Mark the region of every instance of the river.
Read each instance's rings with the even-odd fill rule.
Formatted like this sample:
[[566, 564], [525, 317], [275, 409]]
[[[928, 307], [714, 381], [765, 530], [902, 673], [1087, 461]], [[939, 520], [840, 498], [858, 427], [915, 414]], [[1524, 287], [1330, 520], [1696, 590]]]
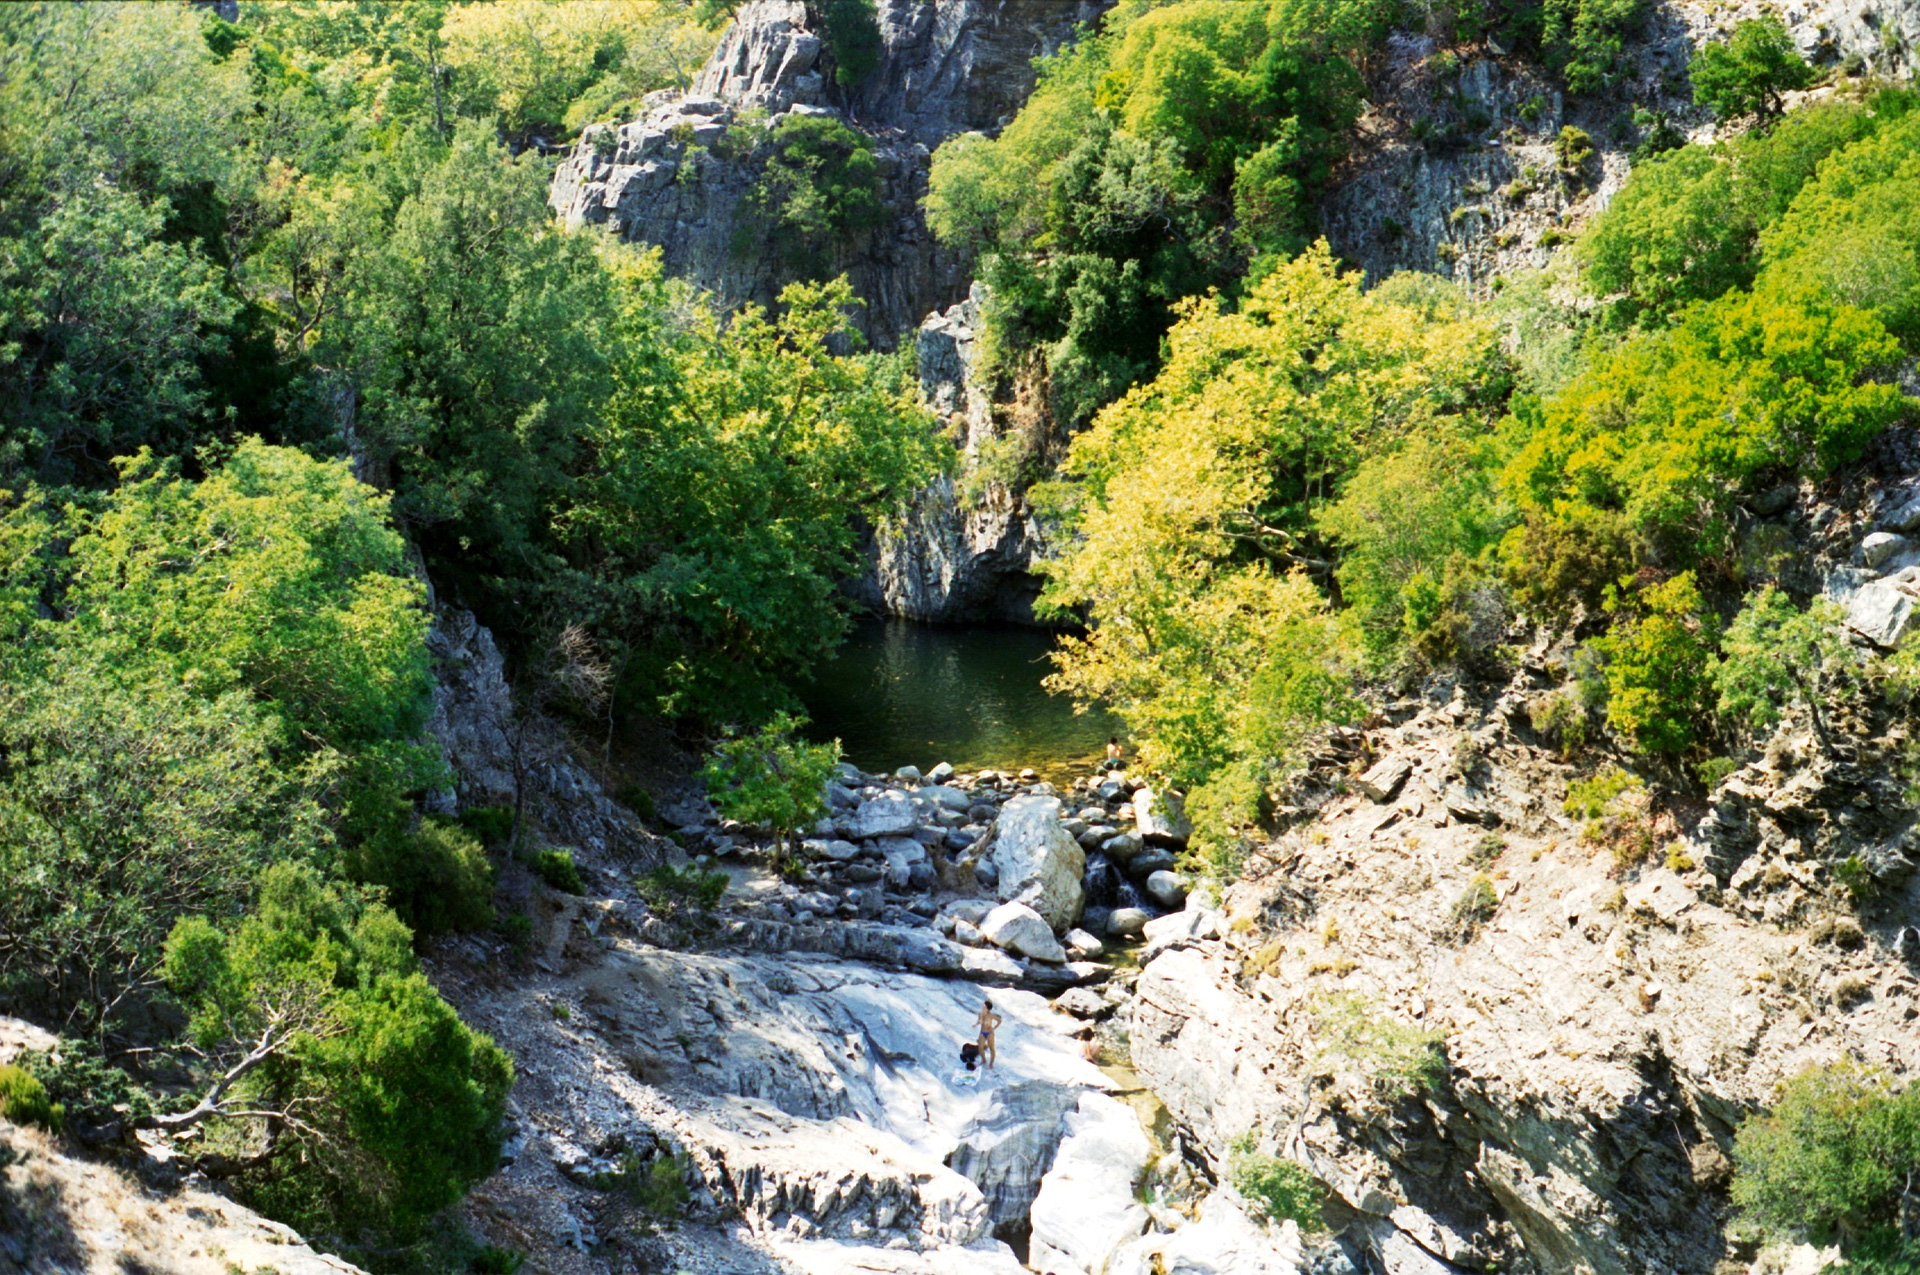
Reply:
[[898, 620], [859, 621], [841, 649], [801, 692], [812, 721], [809, 733], [818, 740], [839, 738], [848, 761], [869, 772], [889, 772], [907, 764], [926, 769], [943, 760], [961, 769], [1033, 769], [1055, 783], [1088, 773], [1103, 755], [1108, 737], [1121, 732], [1118, 721], [1101, 710], [1076, 715], [1070, 701], [1042, 689], [1054, 636], [1046, 631], [1010, 626], [933, 626]]

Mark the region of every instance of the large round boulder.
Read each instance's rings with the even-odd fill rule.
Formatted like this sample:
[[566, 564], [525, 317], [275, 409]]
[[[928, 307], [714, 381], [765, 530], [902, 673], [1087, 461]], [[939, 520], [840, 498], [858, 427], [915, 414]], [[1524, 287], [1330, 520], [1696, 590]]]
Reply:
[[987, 914], [979, 928], [982, 935], [996, 946], [1015, 954], [1054, 964], [1065, 964], [1068, 954], [1047, 924], [1035, 910], [1020, 902], [1008, 902], [1000, 905]]
[[1055, 797], [1029, 795], [1013, 798], [1002, 807], [996, 820], [988, 858], [994, 867], [996, 895], [1003, 900], [1017, 900], [1030, 906], [1057, 932], [1063, 932], [1078, 921], [1085, 901], [1082, 880], [1086, 864], [1085, 851], [1061, 826], [1062, 803]]

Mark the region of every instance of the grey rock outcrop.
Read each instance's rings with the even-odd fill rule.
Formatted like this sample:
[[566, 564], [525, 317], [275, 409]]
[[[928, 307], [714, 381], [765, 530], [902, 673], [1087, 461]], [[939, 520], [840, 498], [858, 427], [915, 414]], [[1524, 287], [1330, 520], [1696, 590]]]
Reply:
[[[1514, 699], [1503, 693], [1479, 708], [1460, 699], [1428, 706], [1367, 738], [1372, 754], [1408, 763], [1398, 797], [1383, 804], [1360, 792], [1329, 796], [1312, 825], [1268, 847], [1224, 899], [1222, 924], [1182, 935], [1184, 912], [1152, 922], [1129, 1028], [1134, 1068], [1168, 1107], [1180, 1136], [1219, 1170], [1249, 1132], [1327, 1185], [1331, 1220], [1384, 1271], [1433, 1272], [1498, 1265], [1641, 1275], [1657, 1269], [1709, 1269], [1732, 1256], [1724, 1227], [1733, 1130], [1789, 1076], [1849, 1054], [1901, 1069], [1920, 1042], [1909, 1013], [1920, 984], [1900, 952], [1914, 885], [1911, 813], [1897, 794], [1881, 791], [1872, 760], [1820, 759], [1803, 737], [1769, 750], [1774, 761], [1737, 771], [1717, 793], [1714, 813], [1668, 862], [1624, 867], [1559, 817], [1565, 763], [1513, 737]], [[1884, 919], [1836, 920], [1832, 862], [1844, 857], [1880, 864], [1893, 905]], [[1443, 1042], [1444, 1064], [1415, 1084], [1383, 1074], [1383, 1040]], [[1463, 932], [1455, 904], [1479, 874], [1492, 889], [1491, 913]], [[1457, 740], [1468, 732], [1485, 744], [1486, 766], [1469, 782], [1451, 764]], [[1501, 817], [1497, 840], [1453, 807]], [[1329, 776], [1344, 776], [1347, 760], [1329, 752]]]
[[995, 908], [984, 918], [979, 927], [983, 937], [996, 946], [1019, 955], [1055, 964], [1065, 964], [1067, 953], [1046, 921], [1032, 908], [1021, 902], [1010, 901]]
[[934, 145], [957, 131], [997, 129], [1032, 89], [1034, 58], [1057, 47], [1106, 6], [1103, 0], [890, 0], [879, 8], [882, 62], [859, 89], [850, 92], [835, 84], [832, 51], [803, 0], [751, 0], [742, 6], [689, 95], [656, 94], [642, 120], [589, 127], [555, 175], [549, 201], [568, 226], [603, 225], [626, 240], [659, 245], [667, 272], [691, 279], [728, 308], [747, 302], [770, 305], [782, 286], [799, 276], [803, 264], [782, 257], [767, 235], [754, 233], [749, 194], [768, 156], [760, 126], [790, 113], [834, 115], [874, 140], [886, 215], [873, 228], [836, 242], [812, 268], [824, 277], [845, 272], [865, 307], [855, 320], [875, 346], [890, 348], [928, 313], [960, 298], [968, 285], [968, 264], [935, 244], [920, 210]]
[[547, 717], [518, 703], [505, 675], [505, 663], [491, 632], [468, 611], [444, 607], [436, 613], [427, 643], [434, 667], [433, 709], [426, 731], [440, 746], [456, 783], [454, 790], [435, 799], [444, 812], [485, 804], [512, 807], [517, 803], [539, 832], [555, 844], [651, 861], [660, 848], [625, 808], [608, 797], [595, 777], [571, 760], [563, 732]]
[[925, 319], [915, 337], [922, 400], [946, 427], [961, 453], [961, 476], [943, 475], [917, 494], [901, 516], [873, 530], [865, 573], [848, 588], [857, 599], [884, 612], [924, 621], [1001, 619], [1030, 624], [1040, 584], [1033, 564], [1045, 551], [1045, 533], [1019, 492], [974, 473], [983, 446], [996, 437], [997, 424], [990, 390], [976, 373], [986, 289], [976, 282], [966, 299]]
[[1002, 900], [1025, 902], [1056, 932], [1064, 932], [1078, 921], [1085, 899], [1082, 879], [1085, 869], [1085, 852], [1061, 826], [1061, 804], [1057, 798], [1025, 795], [1008, 801], [998, 815], [989, 854], [998, 874], [996, 890]]
[[1090, 1092], [1081, 1096], [1078, 1110], [1065, 1118], [1066, 1131], [1032, 1206], [1032, 1264], [1045, 1271], [1105, 1272], [1113, 1252], [1145, 1231], [1150, 1219], [1149, 1211], [1135, 1199], [1135, 1190], [1155, 1152], [1129, 1107], [1105, 1094]]

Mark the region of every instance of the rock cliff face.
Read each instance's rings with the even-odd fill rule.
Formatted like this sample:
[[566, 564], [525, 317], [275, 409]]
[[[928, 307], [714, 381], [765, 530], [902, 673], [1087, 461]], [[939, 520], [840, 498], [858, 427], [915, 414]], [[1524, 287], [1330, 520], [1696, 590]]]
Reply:
[[987, 290], [975, 282], [967, 299], [925, 319], [914, 338], [922, 398], [947, 428], [961, 454], [959, 475], [941, 477], [917, 495], [899, 520], [874, 528], [867, 552], [868, 571], [848, 588], [857, 599], [881, 612], [924, 621], [944, 622], [989, 619], [1031, 623], [1039, 585], [1033, 563], [1045, 550], [1045, 534], [1021, 493], [977, 473], [981, 452], [1004, 428], [997, 418], [991, 390], [979, 375], [977, 361]]
[[[1782, 20], [1805, 56], [1816, 65], [1889, 75], [1906, 74], [1920, 35], [1920, 10], [1902, 0], [1709, 3], [1683, 0], [1653, 8], [1630, 47], [1630, 70], [1615, 91], [1571, 102], [1535, 64], [1486, 42], [1437, 57], [1446, 46], [1428, 34], [1396, 32], [1370, 79], [1371, 108], [1361, 122], [1353, 155], [1322, 204], [1322, 225], [1334, 249], [1377, 281], [1399, 270], [1437, 272], [1471, 284], [1544, 266], [1586, 221], [1603, 209], [1630, 173], [1630, 153], [1643, 134], [1632, 120], [1636, 107], [1662, 112], [1696, 140], [1712, 140], [1712, 114], [1692, 103], [1685, 68], [1699, 45], [1727, 35], [1739, 21], [1770, 13]], [[1592, 154], [1570, 165], [1553, 144], [1568, 124], [1588, 134]]]
[[[1173, 939], [1137, 980], [1130, 1035], [1134, 1067], [1168, 1106], [1189, 1148], [1220, 1172], [1243, 1136], [1307, 1166], [1332, 1191], [1326, 1219], [1388, 1272], [1441, 1272], [1462, 1267], [1606, 1272], [1705, 1271], [1756, 1255], [1728, 1226], [1732, 1136], [1741, 1119], [1771, 1102], [1775, 1086], [1810, 1067], [1852, 1057], [1904, 1078], [1920, 1058], [1920, 933], [1912, 929], [1920, 835], [1897, 768], [1910, 728], [1904, 711], [1865, 696], [1828, 703], [1824, 744], [1803, 714], [1783, 724], [1758, 760], [1727, 777], [1706, 801], [1623, 799], [1603, 819], [1569, 817], [1562, 800], [1578, 772], [1533, 733], [1531, 706], [1559, 684], [1564, 653], [1540, 639], [1501, 683], [1477, 690], [1437, 682], [1426, 698], [1387, 705], [1384, 726], [1329, 735], [1301, 791], [1324, 794], [1313, 818], [1256, 854], [1214, 920]], [[1824, 489], [1763, 495], [1747, 535], [1791, 537], [1803, 576], [1898, 582], [1912, 478], [1911, 437], [1896, 430], [1874, 461]], [[1841, 615], [1856, 644], [1882, 643], [1878, 616]], [[1410, 1062], [1444, 1042], [1427, 1078]]]
[[1032, 60], [1070, 38], [1077, 25], [1104, 10], [1108, 0], [886, 0], [879, 11], [884, 57], [862, 85], [850, 91], [834, 83], [833, 58], [816, 15], [802, 0], [748, 0], [689, 95], [659, 94], [644, 119], [588, 129], [556, 175], [549, 200], [567, 225], [603, 224], [625, 239], [660, 246], [667, 270], [712, 291], [723, 307], [748, 302], [767, 304], [803, 270], [752, 230], [749, 196], [766, 161], [765, 130], [790, 114], [833, 116], [871, 137], [883, 182], [884, 218], [829, 245], [811, 272], [827, 276], [845, 272], [866, 308], [857, 321], [876, 347], [891, 348], [928, 313], [954, 302], [967, 291], [968, 264], [935, 244], [918, 205], [926, 190], [932, 147], [957, 131], [997, 128], [1022, 102], [1034, 83]]

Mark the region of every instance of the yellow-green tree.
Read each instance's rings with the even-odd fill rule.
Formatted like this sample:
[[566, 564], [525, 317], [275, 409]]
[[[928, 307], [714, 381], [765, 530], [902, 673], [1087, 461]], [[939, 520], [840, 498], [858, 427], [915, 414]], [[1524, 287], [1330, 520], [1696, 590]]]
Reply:
[[1330, 568], [1325, 547], [1313, 535], [1314, 512], [1335, 500], [1357, 462], [1450, 421], [1470, 418], [1497, 383], [1498, 360], [1490, 326], [1470, 317], [1441, 317], [1364, 292], [1358, 275], [1341, 274], [1322, 243], [1258, 283], [1236, 311], [1211, 298], [1188, 302], [1170, 335], [1165, 370], [1102, 412], [1073, 446], [1062, 483], [1047, 493], [1071, 526], [1064, 553], [1048, 565], [1044, 605], [1091, 620], [1091, 635], [1064, 643], [1052, 684], [1058, 689], [1115, 706], [1141, 741], [1145, 759], [1183, 784], [1207, 783], [1226, 767], [1269, 769], [1285, 757], [1302, 729], [1341, 714], [1350, 703], [1351, 637], [1315, 584]]

